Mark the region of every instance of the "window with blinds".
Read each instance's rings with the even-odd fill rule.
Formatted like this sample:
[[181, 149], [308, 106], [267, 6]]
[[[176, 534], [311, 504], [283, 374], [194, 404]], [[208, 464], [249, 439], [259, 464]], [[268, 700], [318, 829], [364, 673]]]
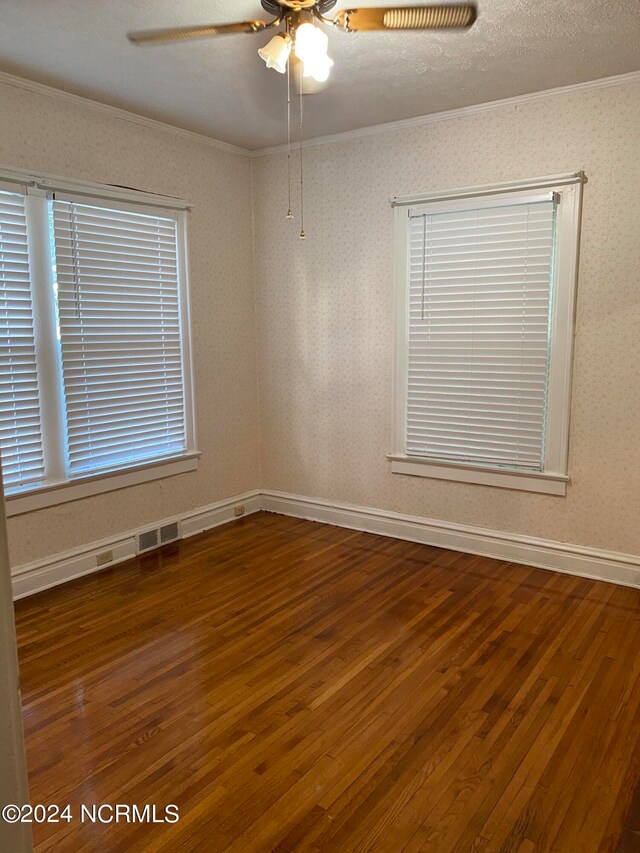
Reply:
[[186, 204], [182, 201], [135, 191], [0, 170], [0, 451], [5, 495], [14, 498], [7, 505], [9, 515], [129, 485], [196, 469], [196, 457], [189, 332], [188, 286], [186, 279]]
[[175, 218], [68, 201], [53, 202], [55, 257], [68, 449], [69, 471], [71, 477], [173, 456], [186, 450], [185, 405], [181, 340], [176, 225]]
[[409, 335], [407, 413], [407, 453], [449, 461], [537, 469], [543, 469], [556, 202], [551, 197], [545, 201], [438, 212], [413, 212], [410, 225]]
[[34, 329], [33, 307], [31, 293], [25, 198], [22, 194], [0, 191], [0, 448], [5, 491], [9, 493], [40, 484], [44, 477], [44, 463]]
[[394, 200], [398, 321], [393, 449], [389, 456], [392, 472], [560, 495], [566, 494], [573, 339], [583, 173], [578, 172], [547, 178], [404, 197]]

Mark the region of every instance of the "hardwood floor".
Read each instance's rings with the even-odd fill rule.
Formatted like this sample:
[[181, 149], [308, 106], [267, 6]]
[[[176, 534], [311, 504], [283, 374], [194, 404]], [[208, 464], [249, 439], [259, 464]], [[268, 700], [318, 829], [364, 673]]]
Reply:
[[[592, 853], [616, 849], [640, 768], [640, 591], [279, 516], [262, 513], [186, 541], [173, 548], [18, 602], [17, 621], [32, 803], [71, 803], [74, 821], [34, 827], [38, 851], [340, 851], [435, 851]], [[179, 823], [79, 823], [80, 804], [132, 804], [179, 805]]]
[[639, 780], [634, 792], [629, 810], [626, 817], [624, 829], [620, 837], [616, 853], [637, 853], [640, 849], [640, 780]]

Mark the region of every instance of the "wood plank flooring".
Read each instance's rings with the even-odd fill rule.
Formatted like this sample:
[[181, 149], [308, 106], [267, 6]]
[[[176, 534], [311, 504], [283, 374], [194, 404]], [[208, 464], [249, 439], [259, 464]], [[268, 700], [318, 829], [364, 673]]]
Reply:
[[[522, 853], [599, 853], [616, 850], [640, 769], [640, 591], [289, 518], [261, 513], [148, 556], [17, 603], [17, 622], [32, 803], [72, 804], [74, 821], [34, 827], [38, 851], [331, 851]], [[159, 817], [167, 803], [179, 806], [178, 823], [79, 823], [81, 804], [155, 804]]]
[[619, 839], [618, 845], [616, 853], [637, 853], [640, 849], [640, 780], [639, 780], [632, 798], [632, 802], [626, 817], [624, 829]]

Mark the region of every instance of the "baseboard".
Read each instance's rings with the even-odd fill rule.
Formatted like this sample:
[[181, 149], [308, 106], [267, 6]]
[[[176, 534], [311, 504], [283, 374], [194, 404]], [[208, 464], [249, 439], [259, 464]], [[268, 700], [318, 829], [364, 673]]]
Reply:
[[272, 491], [262, 491], [262, 508], [268, 511], [449, 549], [508, 561], [633, 587], [640, 587], [640, 556], [630, 555], [482, 528], [413, 516], [366, 507], [356, 506]]
[[[13, 599], [19, 599], [84, 575], [103, 570], [136, 556], [137, 552], [137, 535], [149, 529], [177, 522], [180, 540], [236, 519], [235, 506], [244, 505], [244, 516], [261, 510], [261, 494], [256, 490], [219, 501], [191, 512], [158, 521], [100, 541], [93, 542], [70, 551], [17, 567], [12, 570]], [[97, 566], [97, 555], [105, 551], [113, 551], [113, 559], [104, 565]]]
[[[137, 535], [150, 528], [177, 522], [180, 540], [235, 520], [235, 506], [244, 505], [244, 516], [262, 510], [439, 547], [495, 558], [597, 580], [640, 588], [640, 556], [631, 555], [476, 527], [274, 491], [255, 490], [223, 500], [182, 515], [169, 518], [70, 551], [17, 567], [12, 572], [14, 598], [19, 599], [84, 575], [103, 570], [137, 555]], [[107, 550], [113, 551], [113, 558], [108, 564], [97, 566], [97, 555]]]

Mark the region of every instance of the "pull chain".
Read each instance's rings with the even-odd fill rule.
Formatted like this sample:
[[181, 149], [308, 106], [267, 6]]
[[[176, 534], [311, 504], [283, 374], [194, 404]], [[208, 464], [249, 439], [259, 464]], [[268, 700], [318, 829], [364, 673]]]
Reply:
[[288, 189], [288, 211], [286, 217], [287, 220], [293, 220], [293, 216], [291, 202], [291, 99], [290, 76], [290, 62], [288, 59], [287, 64], [287, 167]]
[[300, 198], [301, 224], [300, 239], [304, 240], [306, 237], [304, 229], [304, 198], [303, 155], [303, 63], [299, 61], [299, 81], [300, 103], [299, 111], [300, 117], [300, 131], [299, 135], [300, 151]]

